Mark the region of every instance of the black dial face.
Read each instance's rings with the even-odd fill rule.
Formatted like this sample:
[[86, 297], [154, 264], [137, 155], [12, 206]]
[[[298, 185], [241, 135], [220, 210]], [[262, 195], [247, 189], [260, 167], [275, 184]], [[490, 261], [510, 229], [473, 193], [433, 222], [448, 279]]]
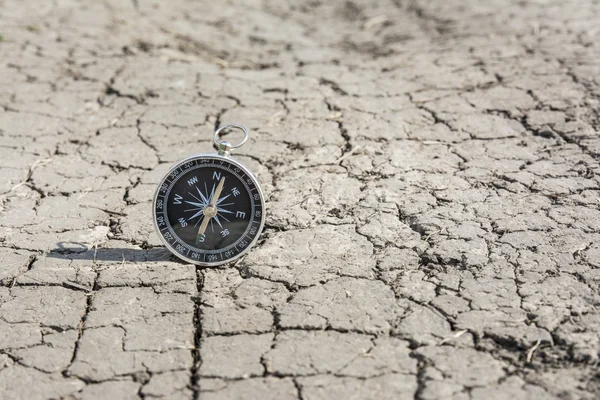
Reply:
[[211, 264], [221, 264], [238, 257], [251, 246], [260, 233], [264, 220], [262, 195], [256, 181], [242, 166], [227, 158], [215, 156], [200, 156], [187, 160], [171, 170], [161, 183], [155, 199], [154, 212], [156, 225], [163, 240], [173, 252], [181, 258], [194, 263]]

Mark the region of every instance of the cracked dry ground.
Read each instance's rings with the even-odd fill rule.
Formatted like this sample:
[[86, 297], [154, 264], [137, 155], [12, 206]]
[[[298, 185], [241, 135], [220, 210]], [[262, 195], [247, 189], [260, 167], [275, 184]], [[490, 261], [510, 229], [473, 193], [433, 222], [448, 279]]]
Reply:
[[[600, 214], [599, 210], [600, 96], [599, 2], [563, 2], [399, 1], [286, 3], [282, 1], [221, 2], [74, 1], [30, 2], [1, 0], [0, 19], [0, 202], [0, 398], [5, 399], [163, 398], [168, 399], [594, 399], [599, 395]], [[192, 153], [210, 150], [214, 127], [233, 122], [249, 126], [252, 137], [237, 157], [257, 173], [268, 198], [268, 221], [261, 242], [238, 264], [224, 268], [199, 268], [176, 261], [161, 245], [151, 224], [150, 201], [156, 184], [172, 163]]]

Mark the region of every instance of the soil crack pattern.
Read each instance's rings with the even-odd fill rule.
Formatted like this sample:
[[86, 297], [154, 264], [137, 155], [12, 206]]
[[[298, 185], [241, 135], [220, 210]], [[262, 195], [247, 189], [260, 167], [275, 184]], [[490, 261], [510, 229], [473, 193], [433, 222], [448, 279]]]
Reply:
[[[170, 1], [30, 2], [3, 0], [0, 16], [0, 377], [0, 399], [314, 400], [319, 399], [596, 399], [600, 397], [600, 77], [600, 3], [559, 1], [387, 0], [328, 2], [257, 1], [253, 2]], [[196, 267], [179, 261], [166, 250], [154, 231], [150, 205], [158, 181], [174, 163], [194, 153], [213, 152], [212, 131], [228, 123], [240, 123], [250, 130], [250, 141], [234, 155], [256, 173], [266, 197], [266, 229], [255, 247], [234, 265], [217, 268]]]

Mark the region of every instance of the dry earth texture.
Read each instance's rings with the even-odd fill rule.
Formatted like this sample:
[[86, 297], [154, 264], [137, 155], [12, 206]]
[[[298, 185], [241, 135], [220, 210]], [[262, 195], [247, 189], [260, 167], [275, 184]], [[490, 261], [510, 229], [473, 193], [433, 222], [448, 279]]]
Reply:
[[[32, 1], [0, 0], [0, 398], [5, 399], [420, 399], [597, 399], [599, 395], [600, 169], [600, 3], [596, 1], [309, 1]], [[171, 164], [193, 153], [212, 150], [211, 133], [223, 123], [242, 123], [251, 129], [251, 138], [237, 156], [257, 173], [268, 198], [267, 227], [259, 244], [240, 263], [224, 268], [197, 268], [171, 258], [152, 229], [150, 203], [155, 186]]]

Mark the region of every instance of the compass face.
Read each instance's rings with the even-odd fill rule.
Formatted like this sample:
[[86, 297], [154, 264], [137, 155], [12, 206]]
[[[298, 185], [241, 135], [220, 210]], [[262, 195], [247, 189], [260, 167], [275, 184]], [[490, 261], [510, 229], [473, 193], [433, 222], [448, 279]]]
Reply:
[[254, 178], [241, 164], [227, 157], [216, 155], [200, 155], [185, 160], [175, 166], [161, 182], [154, 199], [154, 216], [156, 228], [162, 240], [173, 253], [184, 260], [201, 265], [218, 265], [234, 260], [246, 252], [256, 242], [264, 223], [264, 202], [260, 188]]

